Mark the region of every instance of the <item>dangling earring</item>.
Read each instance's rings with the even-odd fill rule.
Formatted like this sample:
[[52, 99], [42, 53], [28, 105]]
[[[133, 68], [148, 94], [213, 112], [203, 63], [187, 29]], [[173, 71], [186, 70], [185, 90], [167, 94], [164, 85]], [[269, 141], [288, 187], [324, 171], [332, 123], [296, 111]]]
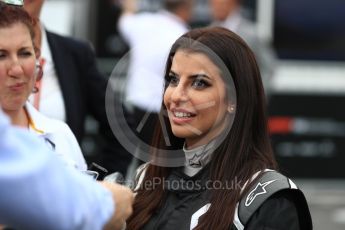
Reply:
[[40, 90], [35, 86], [34, 85], [32, 92], [34, 94], [38, 92]]

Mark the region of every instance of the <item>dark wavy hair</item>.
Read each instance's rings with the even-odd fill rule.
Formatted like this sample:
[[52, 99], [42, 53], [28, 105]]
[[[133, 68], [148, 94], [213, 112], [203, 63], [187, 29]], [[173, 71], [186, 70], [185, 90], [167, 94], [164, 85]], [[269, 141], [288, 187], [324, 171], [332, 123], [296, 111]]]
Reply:
[[10, 27], [12, 25], [16, 23], [23, 23], [28, 29], [30, 33], [32, 40], [34, 40], [35, 35], [34, 31], [34, 27], [37, 22], [37, 21], [30, 16], [24, 9], [24, 8], [20, 6], [10, 5], [0, 1], [0, 28]]
[[[217, 180], [225, 184], [234, 181], [241, 182], [241, 187], [257, 172], [267, 168], [276, 169], [277, 165], [274, 158], [269, 137], [267, 121], [266, 101], [260, 74], [254, 54], [245, 42], [233, 32], [223, 28], [214, 27], [191, 30], [178, 39], [172, 47], [166, 65], [165, 78], [167, 78], [171, 67], [173, 58], [176, 52], [182, 49], [186, 52], [200, 52], [206, 55], [217, 65], [219, 57], [230, 73], [222, 78], [231, 77], [236, 90], [236, 114], [230, 131], [220, 145], [215, 151], [210, 162], [210, 180]], [[208, 190], [211, 205], [208, 211], [200, 218], [196, 229], [228, 229], [232, 224], [237, 202], [241, 199], [241, 188], [235, 188], [231, 190]], [[142, 186], [138, 188], [134, 203], [134, 211], [128, 222], [128, 229], [133, 230], [141, 229], [147, 223], [151, 217], [164, 203], [167, 194], [162, 183], [153, 189], [147, 190]], [[172, 168], [148, 164], [142, 183], [146, 181], [152, 181], [156, 178], [165, 179], [169, 174]], [[162, 132], [162, 128], [158, 125], [155, 131], [153, 146], [157, 148], [166, 148]], [[169, 128], [170, 124], [166, 117], [165, 123], [167, 127], [169, 136], [177, 149], [182, 148], [184, 141], [174, 136]], [[197, 44], [202, 44], [213, 52], [206, 52]], [[167, 110], [163, 103], [161, 113]], [[223, 79], [228, 84], [229, 80]]]

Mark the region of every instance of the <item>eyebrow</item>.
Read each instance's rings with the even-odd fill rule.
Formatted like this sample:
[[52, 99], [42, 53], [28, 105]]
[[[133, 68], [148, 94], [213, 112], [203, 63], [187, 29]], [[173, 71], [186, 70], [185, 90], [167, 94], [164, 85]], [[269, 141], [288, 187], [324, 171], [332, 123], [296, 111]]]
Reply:
[[[21, 47], [20, 46], [19, 51], [29, 49], [30, 50], [33, 48], [29, 46], [23, 46], [25, 47]], [[0, 48], [0, 51], [3, 51], [4, 52], [8, 50], [5, 48]]]
[[[195, 75], [191, 75], [188, 77], [192, 79], [199, 78], [205, 78], [211, 80], [212, 80], [208, 75], [204, 74], [193, 74]], [[175, 71], [170, 70], [169, 75], [171, 74], [175, 76], [180, 76], [174, 72]]]
[[19, 50], [32, 49], [32, 47], [30, 46], [24, 46], [19, 49]]

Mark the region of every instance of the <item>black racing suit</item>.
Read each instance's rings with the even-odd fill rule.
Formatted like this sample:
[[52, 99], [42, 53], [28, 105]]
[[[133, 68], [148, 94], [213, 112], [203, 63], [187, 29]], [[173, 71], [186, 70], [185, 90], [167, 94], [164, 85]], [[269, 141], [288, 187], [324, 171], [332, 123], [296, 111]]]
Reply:
[[[167, 192], [165, 201], [163, 206], [155, 212], [147, 224], [141, 229], [146, 230], [190, 230], [192, 215], [209, 202], [206, 186], [208, 179], [209, 172], [207, 166], [191, 178], [183, 173], [183, 168], [176, 168], [165, 181], [165, 188]], [[296, 199], [293, 193], [285, 190], [276, 193], [266, 200], [252, 216], [244, 229], [247, 230], [307, 230], [312, 229], [311, 222], [310, 213], [304, 198], [301, 200]], [[227, 229], [234, 230], [238, 230], [234, 225]]]

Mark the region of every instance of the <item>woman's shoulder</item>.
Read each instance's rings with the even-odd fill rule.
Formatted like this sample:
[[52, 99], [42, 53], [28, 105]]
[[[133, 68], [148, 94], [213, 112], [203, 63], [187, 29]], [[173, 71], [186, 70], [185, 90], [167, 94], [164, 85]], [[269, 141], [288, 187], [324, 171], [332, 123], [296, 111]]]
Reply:
[[310, 213], [307, 202], [303, 193], [289, 178], [273, 170], [266, 170], [259, 174], [246, 190], [246, 192], [239, 203], [235, 219], [238, 225], [246, 226], [246, 229], [258, 229], [258, 227], [268, 227], [271, 229], [312, 229], [312, 223]]
[[312, 223], [310, 214], [308, 206], [305, 199], [301, 199], [301, 196], [296, 191], [288, 190], [281, 190], [268, 198], [252, 216], [249, 220], [246, 226], [245, 230], [251, 230], [265, 228], [281, 230], [296, 230], [300, 229], [307, 230], [312, 230]]
[[25, 107], [32, 124], [31, 130], [44, 139], [49, 141], [54, 150], [54, 152], [63, 157], [69, 165], [72, 165], [77, 168], [81, 170], [86, 170], [86, 163], [79, 145], [76, 138], [71, 130], [67, 124], [62, 121], [47, 117], [38, 111], [28, 102]]
[[133, 180], [133, 184], [130, 186], [133, 187], [135, 191], [136, 190], [139, 188], [142, 183], [144, 179], [147, 168], [149, 166], [149, 162], [141, 164], [136, 170], [135, 173]]
[[36, 129], [40, 130], [45, 133], [50, 133], [61, 132], [70, 133], [71, 131], [68, 125], [64, 122], [56, 119], [50, 118], [41, 113], [33, 107], [30, 103], [26, 103], [25, 107], [31, 120], [31, 121], [34, 125]]
[[46, 117], [47, 119], [46, 121], [48, 126], [50, 127], [52, 133], [53, 132], [60, 132], [65, 134], [68, 135], [72, 134], [72, 132], [70, 128], [65, 122], [55, 119]]

